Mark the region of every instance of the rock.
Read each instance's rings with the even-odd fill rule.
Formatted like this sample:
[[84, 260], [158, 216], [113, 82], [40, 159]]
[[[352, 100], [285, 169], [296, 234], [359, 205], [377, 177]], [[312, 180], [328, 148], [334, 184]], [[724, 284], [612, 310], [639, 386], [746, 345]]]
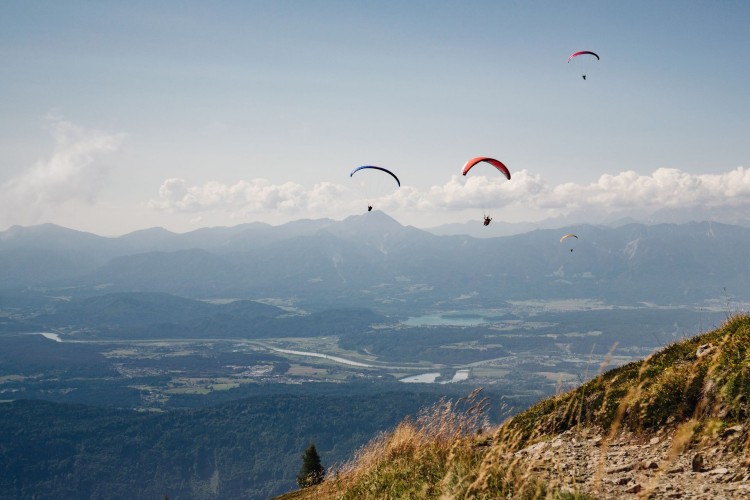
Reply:
[[537, 454], [543, 451], [548, 447], [549, 443], [544, 441], [535, 444], [527, 448], [528, 452], [531, 453]]
[[624, 477], [617, 478], [613, 478], [611, 481], [612, 484], [621, 486], [629, 483], [633, 480], [632, 479], [631, 477], [623, 476]]
[[606, 473], [610, 474], [622, 472], [626, 472], [631, 470], [635, 467], [633, 463], [628, 463], [630, 464], [624, 464], [607, 469]]
[[708, 473], [708, 474], [713, 475], [723, 475], [728, 473], [730, 471], [725, 467], [719, 467], [717, 468], [711, 469]]
[[692, 470], [695, 472], [701, 472], [705, 471], [705, 461], [704, 457], [702, 453], [697, 453], [692, 460]]
[[724, 438], [737, 434], [741, 433], [743, 429], [743, 425], [734, 425], [736, 426], [729, 427], [724, 429], [721, 435]]
[[709, 343], [699, 346], [696, 352], [696, 356], [700, 358], [700, 357], [704, 356], [713, 352], [716, 348], [715, 346]]
[[645, 460], [643, 461], [642, 461], [639, 468], [643, 470], [649, 470], [647, 469], [654, 470], [659, 468], [659, 467], [657, 462], [653, 460]]
[[658, 437], [653, 437], [649, 442], [650, 445], [654, 445], [659, 443], [660, 442], [660, 438]]
[[642, 486], [639, 484], [637, 483], [632, 486], [626, 489], [625, 492], [634, 494], [639, 492], [642, 490]]
[[682, 473], [684, 472], [684, 468], [681, 466], [677, 466], [672, 468], [667, 471], [668, 474], [673, 474]]

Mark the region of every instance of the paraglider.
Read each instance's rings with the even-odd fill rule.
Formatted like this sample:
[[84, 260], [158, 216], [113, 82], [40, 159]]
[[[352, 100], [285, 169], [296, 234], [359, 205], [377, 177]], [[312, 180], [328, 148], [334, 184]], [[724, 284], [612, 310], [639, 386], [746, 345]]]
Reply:
[[400, 181], [394, 173], [387, 169], [382, 167], [376, 166], [359, 166], [350, 172], [350, 178], [357, 172], [364, 169], [374, 169], [382, 171], [388, 174], [393, 177], [399, 187], [401, 186]]
[[[600, 57], [595, 53], [591, 51], [577, 51], [570, 55], [567, 61], [569, 63], [575, 58], [579, 57], [580, 56], [592, 56], [596, 58], [596, 60], [600, 60]], [[587, 76], [585, 72], [582, 75], [583, 80], [586, 80]]]
[[[401, 186], [400, 180], [394, 173], [387, 169], [379, 166], [368, 165], [364, 165], [358, 167], [351, 171], [350, 177], [353, 177], [355, 173], [365, 170], [371, 170], [380, 171], [391, 176], [396, 183], [397, 187]], [[368, 212], [372, 212], [373, 207], [372, 203], [368, 203], [368, 207], [367, 208]]]
[[[563, 243], [563, 241], [569, 238], [573, 238], [578, 239], [578, 236], [574, 234], [570, 233], [563, 235], [560, 239], [560, 243]], [[570, 248], [570, 252], [573, 252], [573, 248]]]
[[[487, 163], [493, 166], [498, 170], [509, 180], [512, 178], [509, 170], [503, 163], [496, 159], [488, 157], [475, 157], [466, 162], [462, 170], [462, 175], [466, 176], [469, 171], [476, 165], [480, 163]], [[483, 226], [487, 226], [492, 222], [492, 217], [485, 215], [484, 216]]]
[[511, 175], [507, 167], [501, 162], [493, 158], [485, 157], [475, 157], [468, 161], [464, 166], [462, 170], [462, 175], [466, 176], [469, 171], [476, 165], [479, 163], [484, 162], [491, 164], [504, 174], [505, 177], [509, 180], [511, 179]]

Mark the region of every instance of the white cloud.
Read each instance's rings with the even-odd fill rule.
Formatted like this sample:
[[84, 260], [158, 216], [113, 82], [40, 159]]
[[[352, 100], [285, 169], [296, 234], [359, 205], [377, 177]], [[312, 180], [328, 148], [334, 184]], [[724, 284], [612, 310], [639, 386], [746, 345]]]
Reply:
[[291, 182], [280, 184], [273, 184], [266, 179], [258, 178], [229, 185], [213, 181], [200, 186], [188, 186], [184, 179], [172, 178], [164, 181], [159, 189], [159, 199], [150, 201], [151, 208], [173, 212], [188, 212], [223, 211], [235, 216], [252, 213], [261, 213], [272, 210], [293, 213], [327, 210], [339, 206], [342, 198], [348, 191], [346, 187], [328, 182], [319, 183], [308, 189], [300, 184]]
[[124, 138], [124, 134], [114, 134], [80, 127], [74, 124], [60, 119], [50, 118], [55, 145], [51, 156], [32, 165], [16, 176], [0, 184], [0, 195], [2, 199], [2, 205], [8, 219], [26, 223], [35, 223], [41, 214], [52, 211], [70, 201], [83, 202], [89, 204], [95, 203], [98, 194], [105, 183], [109, 170], [107, 164], [102, 161], [103, 156], [118, 149]]
[[[708, 207], [750, 207], [750, 170], [740, 167], [726, 173], [697, 175], [670, 168], [661, 168], [646, 176], [632, 171], [603, 175], [591, 183], [566, 183], [552, 185], [544, 181], [541, 176], [524, 170], [514, 173], [512, 181], [482, 176], [453, 176], [444, 184], [421, 189], [406, 185], [377, 200], [376, 207], [386, 211], [445, 212], [484, 208], [513, 208], [536, 211], [549, 217], [565, 215], [580, 211], [603, 214], [617, 212]], [[356, 193], [342, 185], [327, 182], [316, 184], [311, 188], [292, 182], [273, 184], [265, 179], [255, 179], [230, 185], [212, 182], [199, 186], [189, 186], [183, 179], [166, 179], [159, 190], [159, 199], [150, 202], [152, 208], [174, 212], [225, 211], [234, 217], [261, 213], [271, 210], [292, 214], [306, 213], [311, 216], [319, 216], [323, 213], [344, 213], [352, 207], [360, 208], [364, 201], [354, 199]]]
[[480, 176], [463, 179], [455, 175], [443, 186], [434, 186], [423, 192], [403, 188], [390, 197], [393, 204], [400, 207], [450, 210], [488, 206], [497, 207], [525, 207], [548, 211], [550, 215], [559, 215], [586, 209], [594, 209], [606, 212], [620, 211], [630, 208], [647, 209], [740, 206], [750, 206], [750, 170], [740, 167], [722, 174], [690, 174], [677, 169], [660, 168], [649, 175], [640, 175], [633, 171], [626, 171], [615, 175], [605, 174], [596, 181], [588, 184], [566, 183], [551, 185], [543, 181], [539, 175], [532, 174], [524, 170], [516, 173], [511, 181], [493, 179]]
[[666, 208], [690, 208], [702, 206], [712, 207], [729, 206], [742, 206], [750, 204], [750, 170], [739, 167], [734, 170], [721, 174], [711, 174], [697, 175], [684, 172], [678, 169], [666, 168], [658, 169], [649, 175], [639, 175], [631, 170], [615, 175], [602, 175], [597, 182], [586, 185], [564, 184], [551, 189], [551, 196], [540, 201], [540, 206], [555, 208], [567, 208], [580, 209], [588, 207], [606, 209], [620, 209], [632, 207], [657, 209]]

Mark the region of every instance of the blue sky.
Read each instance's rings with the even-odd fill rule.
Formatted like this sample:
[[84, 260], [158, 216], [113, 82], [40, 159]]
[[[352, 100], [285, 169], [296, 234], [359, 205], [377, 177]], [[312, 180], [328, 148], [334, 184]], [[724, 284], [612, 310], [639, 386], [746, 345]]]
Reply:
[[[355, 166], [374, 163], [398, 172], [403, 187], [374, 200], [374, 204], [403, 223], [422, 227], [478, 219], [486, 209], [509, 223], [585, 213], [592, 223], [607, 215], [639, 216], [664, 208], [693, 211], [702, 207], [750, 209], [749, 131], [750, 103], [750, 3], [739, 1], [560, 2], [510, 1], [372, 1], [176, 2], [6, 1], [0, 5], [0, 228], [50, 222], [110, 236], [157, 225], [180, 232], [207, 225], [233, 225], [254, 220], [277, 224], [298, 218], [343, 217], [362, 212], [366, 204], [362, 187], [347, 175]], [[509, 182], [488, 168], [462, 179], [460, 169], [473, 156], [492, 156], [504, 162], [514, 175]], [[565, 63], [575, 50], [595, 50], [602, 59], [586, 67], [586, 82], [576, 61]]]

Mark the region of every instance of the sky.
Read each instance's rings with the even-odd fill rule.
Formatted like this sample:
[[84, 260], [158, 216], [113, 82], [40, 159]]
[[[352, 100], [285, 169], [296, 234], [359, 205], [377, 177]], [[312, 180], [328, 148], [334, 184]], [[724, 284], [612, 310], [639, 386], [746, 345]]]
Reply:
[[[365, 212], [368, 202], [402, 223], [426, 228], [454, 222], [479, 221], [485, 213], [509, 223], [568, 217], [591, 223], [614, 217], [642, 217], [660, 210], [700, 214], [750, 211], [750, 3], [743, 0], [707, 1], [406, 1], [153, 1], [3, 0], [0, 9], [0, 228], [51, 223], [112, 237], [156, 225], [178, 232], [259, 221], [274, 224], [300, 219], [341, 218]], [[461, 177], [463, 163], [476, 156], [496, 157], [511, 170], [511, 181], [485, 163]], [[359, 165], [378, 165], [393, 171], [401, 181], [400, 189], [371, 171], [348, 175]], [[579, 57], [568, 63], [568, 55], [579, 50], [595, 51], [601, 60]]]

